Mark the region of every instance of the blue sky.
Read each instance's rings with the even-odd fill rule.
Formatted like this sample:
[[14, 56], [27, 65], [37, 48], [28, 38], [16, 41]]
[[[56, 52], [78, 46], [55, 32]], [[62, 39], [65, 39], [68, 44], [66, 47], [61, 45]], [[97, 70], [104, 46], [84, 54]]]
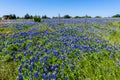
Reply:
[[27, 13], [34, 15], [39, 15], [41, 16], [46, 14], [46, 15], [50, 17], [55, 16], [57, 16], [59, 12], [61, 15], [62, 16], [66, 14], [68, 14], [72, 16], [78, 15], [79, 16], [83, 16], [87, 14], [88, 15], [93, 16], [93, 17], [98, 15], [101, 16], [105, 17], [106, 16], [111, 16], [115, 14], [120, 13], [120, 0], [0, 0], [0, 16], [7, 14], [16, 14], [18, 16], [23, 16]]

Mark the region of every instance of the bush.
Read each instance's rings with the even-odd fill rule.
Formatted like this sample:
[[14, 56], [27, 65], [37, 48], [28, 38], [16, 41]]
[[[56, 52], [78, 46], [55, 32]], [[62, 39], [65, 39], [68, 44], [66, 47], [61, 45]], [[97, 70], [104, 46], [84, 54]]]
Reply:
[[80, 16], [76, 16], [73, 18], [82, 18]]
[[72, 17], [68, 15], [64, 15], [64, 18], [70, 18]]
[[114, 18], [120, 17], [120, 14], [116, 14], [116, 15], [111, 16]]
[[101, 18], [101, 16], [95, 16], [95, 18]]
[[41, 20], [40, 16], [34, 16], [34, 21], [36, 22], [40, 22]]

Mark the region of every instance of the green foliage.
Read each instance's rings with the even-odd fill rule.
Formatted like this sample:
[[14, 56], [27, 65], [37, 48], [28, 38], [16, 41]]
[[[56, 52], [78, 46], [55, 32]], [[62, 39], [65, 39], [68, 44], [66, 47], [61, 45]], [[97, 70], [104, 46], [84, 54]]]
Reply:
[[[8, 62], [6, 62], [2, 60], [4, 58], [8, 60], [10, 59], [9, 55], [7, 57], [2, 57], [0, 56], [0, 80], [15, 80], [17, 75], [17, 70], [16, 67], [18, 67], [18, 64], [15, 62], [14, 61], [8, 61]], [[7, 58], [8, 58], [8, 59]]]
[[95, 16], [95, 18], [103, 18], [100, 16]]
[[36, 22], [40, 22], [41, 20], [40, 16], [36, 16], [38, 15], [34, 16], [34, 21]]
[[116, 15], [111, 16], [114, 18], [120, 17], [120, 14], [116, 14]]
[[14, 14], [10, 14], [9, 19], [16, 19], [16, 15]]
[[68, 15], [64, 15], [63, 18], [68, 18], [68, 19], [72, 17]]
[[44, 16], [43, 14], [42, 19], [48, 19], [50, 18], [45, 15]]
[[2, 20], [1, 16], [0, 19], [1, 20]]
[[64, 22], [60, 22], [58, 23], [60, 26], [64, 25]]
[[76, 16], [73, 18], [82, 18], [80, 16]]
[[16, 19], [20, 19], [20, 17], [18, 15]]
[[85, 15], [87, 16], [82, 16], [82, 18], [93, 18], [91, 16]]
[[24, 17], [24, 19], [33, 19], [33, 16], [28, 14], [28, 12]]
[[7, 34], [12, 33], [12, 30], [8, 28], [0, 28], [0, 34]]

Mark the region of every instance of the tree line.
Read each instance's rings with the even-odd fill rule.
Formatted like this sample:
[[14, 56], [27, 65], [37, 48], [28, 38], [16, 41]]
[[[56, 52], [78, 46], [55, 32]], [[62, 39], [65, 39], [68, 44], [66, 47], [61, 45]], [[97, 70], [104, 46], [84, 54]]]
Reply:
[[[15, 15], [16, 14], [10, 14], [8, 18], [9, 19], [34, 19], [36, 21], [41, 21], [41, 19], [49, 19], [51, 18], [46, 15], [44, 15], [41, 17], [37, 15], [34, 16], [27, 13], [27, 14], [24, 15], [24, 17], [20, 17]], [[67, 14], [68, 15], [65, 15], [61, 17], [60, 15], [55, 17], [56, 16], [51, 17], [54, 19], [61, 18], [69, 19], [70, 18], [77, 18], [75, 19], [80, 18], [93, 18], [93, 17], [87, 15], [83, 16], [77, 16], [73, 17]], [[120, 14], [116, 14], [112, 16], [110, 17], [112, 18], [120, 18]], [[100, 16], [95, 16], [94, 18], [103, 18]], [[0, 20], [2, 19], [1, 17]]]

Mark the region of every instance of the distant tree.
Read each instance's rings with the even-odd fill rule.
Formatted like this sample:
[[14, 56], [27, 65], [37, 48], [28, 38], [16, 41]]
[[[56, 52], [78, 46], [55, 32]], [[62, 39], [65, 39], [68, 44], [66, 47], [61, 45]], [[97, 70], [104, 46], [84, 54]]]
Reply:
[[43, 18], [41, 19], [47, 19], [47, 16], [45, 15], [41, 17]]
[[18, 17], [17, 15], [16, 19], [20, 19], [19, 15]]
[[92, 18], [92, 17], [87, 15], [85, 16], [83, 17], [85, 18]]
[[16, 19], [16, 15], [14, 14], [10, 14], [9, 17], [9, 19]]
[[24, 17], [24, 19], [30, 19], [30, 15], [27, 13]]
[[115, 18], [120, 17], [120, 14], [115, 14], [117, 15], [113, 15], [112, 18]]
[[34, 16], [30, 15], [30, 19], [33, 19], [33, 17]]
[[13, 19], [16, 19], [16, 15], [14, 14], [12, 15]]
[[2, 20], [1, 16], [0, 19], [1, 20]]
[[52, 19], [57, 19], [58, 17], [53, 16]]
[[12, 14], [10, 14], [9, 17], [9, 19], [12, 19]]
[[95, 18], [103, 18], [100, 16], [95, 16]]
[[35, 22], [40, 22], [41, 20], [40, 16], [35, 15], [33, 19]]
[[45, 15], [44, 16], [43, 14], [42, 19], [49, 19], [51, 18]]
[[76, 16], [73, 18], [82, 18], [80, 16]]
[[68, 15], [64, 15], [63, 18], [70, 18], [72, 17]]

